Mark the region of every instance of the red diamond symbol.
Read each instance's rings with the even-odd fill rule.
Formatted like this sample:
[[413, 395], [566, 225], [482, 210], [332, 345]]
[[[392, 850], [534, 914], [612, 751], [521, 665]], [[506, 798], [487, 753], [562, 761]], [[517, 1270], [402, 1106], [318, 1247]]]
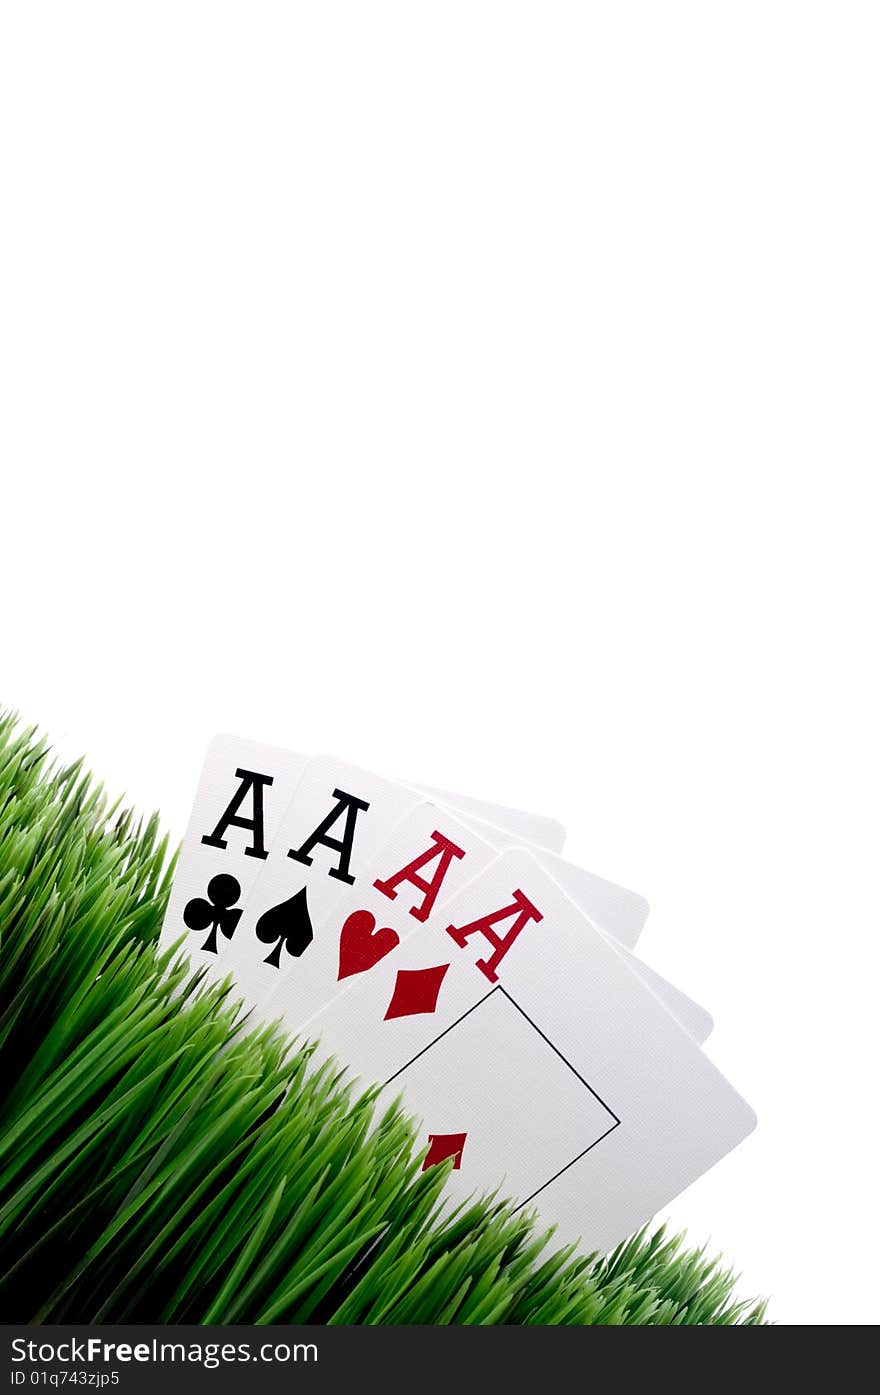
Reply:
[[394, 990], [383, 1020], [412, 1015], [433, 1013], [436, 1009], [437, 1001], [442, 982], [449, 967], [448, 963], [442, 965], [418, 970], [398, 970]]
[[466, 1132], [451, 1134], [432, 1134], [428, 1136], [429, 1147], [422, 1167], [422, 1171], [441, 1162], [450, 1157], [454, 1157], [453, 1170], [459, 1170], [461, 1166], [461, 1157], [467, 1134]]

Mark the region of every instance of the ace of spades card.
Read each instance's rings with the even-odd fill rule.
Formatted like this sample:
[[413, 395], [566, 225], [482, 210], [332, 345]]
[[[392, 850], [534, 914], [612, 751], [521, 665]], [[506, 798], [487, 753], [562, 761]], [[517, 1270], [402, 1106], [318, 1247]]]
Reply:
[[605, 937], [595, 930], [527, 851], [505, 852], [443, 905], [442, 911], [309, 1022], [308, 1034], [319, 1039], [318, 1061], [332, 1055], [365, 1081], [381, 1084], [421, 1121], [425, 1164], [453, 1158], [449, 1187], [452, 1199], [499, 1187], [521, 1205], [537, 1206], [543, 1221], [557, 1223], [566, 1238], [580, 1237], [586, 1248], [606, 1250], [635, 1230], [746, 1136], [755, 1124], [753, 1112]]

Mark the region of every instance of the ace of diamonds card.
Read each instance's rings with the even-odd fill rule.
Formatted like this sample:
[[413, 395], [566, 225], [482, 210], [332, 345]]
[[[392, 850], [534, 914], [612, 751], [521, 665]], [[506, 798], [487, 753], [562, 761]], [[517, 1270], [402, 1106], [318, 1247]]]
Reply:
[[402, 1095], [404, 1107], [421, 1120], [425, 1165], [452, 1157], [449, 1190], [454, 1198], [496, 1188], [522, 1206], [535, 1205], [544, 1221], [558, 1224], [561, 1235], [603, 1252], [630, 1234], [745, 1137], [755, 1125], [753, 1112], [672, 1016], [527, 852], [500, 855], [423, 926], [310, 1020], [307, 1035], [319, 1038], [321, 1057], [332, 1055], [367, 1081], [384, 1083], [387, 1096]]

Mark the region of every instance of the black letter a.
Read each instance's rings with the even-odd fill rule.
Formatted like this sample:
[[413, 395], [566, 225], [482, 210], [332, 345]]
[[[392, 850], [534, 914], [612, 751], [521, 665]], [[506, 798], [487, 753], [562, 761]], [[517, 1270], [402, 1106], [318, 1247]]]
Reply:
[[[252, 831], [252, 846], [244, 848], [245, 855], [266, 859], [268, 855], [264, 842], [263, 787], [272, 785], [273, 777], [240, 768], [235, 773], [241, 783], [212, 833], [202, 837], [201, 842], [215, 848], [226, 849], [227, 844], [223, 836], [230, 825]], [[238, 811], [247, 796], [251, 791], [253, 816], [249, 819], [239, 816]]]
[[[288, 856], [309, 866], [312, 862], [311, 852], [317, 844], [322, 844], [339, 853], [339, 862], [336, 868], [328, 868], [328, 875], [353, 885], [356, 878], [349, 873], [349, 868], [356, 821], [358, 811], [369, 809], [368, 803], [336, 788], [332, 795], [338, 802], [298, 850], [289, 849]], [[346, 819], [344, 832], [341, 839], [327, 836], [328, 831], [344, 812]]]

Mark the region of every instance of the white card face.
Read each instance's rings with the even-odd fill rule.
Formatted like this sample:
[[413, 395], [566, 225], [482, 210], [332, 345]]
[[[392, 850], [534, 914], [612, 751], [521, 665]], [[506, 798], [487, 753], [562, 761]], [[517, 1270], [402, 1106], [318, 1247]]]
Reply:
[[[428, 1049], [404, 1067], [389, 1084], [389, 1091], [405, 1090], [408, 1098], [430, 1099], [430, 1129], [421, 1140], [428, 1166], [451, 1154], [456, 1160], [455, 1171], [496, 1178], [503, 1194], [528, 1204], [548, 1181], [606, 1136], [620, 1122], [570, 1065], [534, 1027], [506, 993], [493, 991]], [[468, 1128], [469, 1117], [463, 1116], [461, 1072], [467, 1062], [468, 1108], [478, 1100], [483, 1127]], [[498, 1169], [498, 1140], [505, 1138], [501, 1173]]]
[[213, 970], [223, 960], [237, 928], [243, 903], [265, 864], [281, 821], [310, 758], [292, 751], [225, 734], [216, 736], [207, 750], [158, 945], [162, 951], [186, 934], [184, 945], [195, 965]]
[[[303, 1023], [353, 979], [370, 970], [457, 891], [493, 861], [497, 852], [446, 808], [421, 800], [397, 825], [383, 848], [352, 886], [326, 893], [325, 880], [317, 882], [317, 898], [312, 901], [313, 880], [306, 880], [300, 867], [292, 882], [286, 881], [280, 895], [289, 896], [291, 886], [304, 887], [312, 909], [313, 940], [297, 960], [281, 958], [275, 967], [264, 962], [263, 953], [253, 954], [240, 979], [260, 1005], [259, 1016], [266, 1020], [281, 1019], [290, 1032], [298, 1032]], [[249, 924], [259, 930], [258, 916], [267, 901], [260, 882], [246, 911], [243, 945], [247, 943]]]
[[[438, 1155], [451, 1137], [461, 1142], [459, 1164], [450, 1177], [453, 1197], [500, 1185], [521, 1204], [532, 1201], [545, 1221], [559, 1223], [561, 1240], [581, 1238], [586, 1248], [606, 1250], [635, 1230], [747, 1135], [755, 1125], [752, 1111], [607, 940], [586, 921], [563, 891], [524, 850], [504, 854], [443, 907], [443, 915], [417, 932], [308, 1024], [308, 1035], [320, 1037], [320, 1056], [333, 1055], [369, 1082], [386, 1082], [389, 1094], [403, 1093], [405, 1107], [423, 1120], [423, 1145]], [[542, 1107], [543, 1091], [559, 1106], [577, 1091], [572, 1076], [586, 1093], [575, 1117]], [[550, 1060], [540, 1043], [546, 1043], [569, 1073]], [[484, 1059], [498, 1066], [497, 1089]], [[481, 1065], [472, 1070], [472, 1054], [479, 1047]], [[518, 1044], [523, 1049], [515, 1059], [506, 1054]], [[524, 1019], [528, 1034], [507, 1007]]]
[[[542, 866], [563, 888], [599, 929], [606, 931], [628, 948], [634, 948], [649, 913], [648, 901], [639, 894], [588, 871], [542, 848], [529, 846], [530, 850]], [[500, 851], [523, 845], [523, 840], [505, 829], [496, 827], [486, 821], [468, 816], [465, 821], [472, 821], [475, 830], [498, 847]]]
[[560, 822], [547, 816], [539, 815], [429, 786], [415, 785], [417, 789], [430, 801], [443, 804], [464, 815], [473, 816], [511, 834], [517, 844], [524, 842], [557, 853], [561, 852], [565, 842], [566, 830]]

